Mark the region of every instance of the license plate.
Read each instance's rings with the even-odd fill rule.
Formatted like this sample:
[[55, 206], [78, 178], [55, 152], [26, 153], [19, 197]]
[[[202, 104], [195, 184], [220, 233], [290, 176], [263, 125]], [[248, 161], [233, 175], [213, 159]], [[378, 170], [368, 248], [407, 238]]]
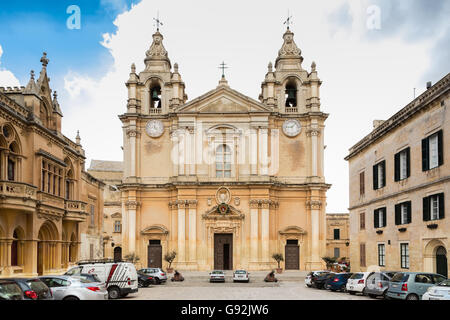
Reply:
[[393, 288], [397, 288], [399, 286], [397, 285], [392, 285]]

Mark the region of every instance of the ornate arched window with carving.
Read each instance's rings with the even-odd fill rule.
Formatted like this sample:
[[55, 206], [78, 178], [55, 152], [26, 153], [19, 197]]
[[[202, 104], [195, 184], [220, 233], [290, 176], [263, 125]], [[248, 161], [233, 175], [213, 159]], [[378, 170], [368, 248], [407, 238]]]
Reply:
[[220, 144], [216, 149], [216, 177], [219, 178], [230, 178], [231, 176], [231, 161], [232, 153], [231, 149], [228, 145], [224, 144]]

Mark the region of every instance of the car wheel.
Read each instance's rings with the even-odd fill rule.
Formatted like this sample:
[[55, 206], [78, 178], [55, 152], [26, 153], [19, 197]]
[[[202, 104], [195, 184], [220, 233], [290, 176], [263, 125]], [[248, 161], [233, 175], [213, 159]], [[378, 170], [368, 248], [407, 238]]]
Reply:
[[120, 296], [120, 289], [116, 287], [112, 287], [108, 288], [108, 291], [109, 299], [118, 299]]
[[353, 291], [349, 291], [347, 292], [351, 295], [355, 295], [356, 293]]
[[369, 297], [375, 299], [377, 298], [377, 295], [373, 294], [368, 294]]
[[312, 286], [307, 284], [306, 286], [309, 288], [313, 287]]
[[407, 300], [419, 300], [419, 297], [415, 294], [411, 294], [407, 296], [406, 299]]
[[365, 287], [361, 293], [364, 297], [366, 294], [366, 289]]
[[383, 300], [384, 299], [388, 299], [387, 294], [387, 290], [385, 290], [382, 295]]
[[65, 301], [76, 301], [80, 300], [79, 298], [72, 296], [70, 296], [63, 299]]
[[154, 277], [154, 279], [155, 284], [159, 284], [157, 285], [161, 284], [161, 283], [160, 279], [156, 277], [155, 279]]

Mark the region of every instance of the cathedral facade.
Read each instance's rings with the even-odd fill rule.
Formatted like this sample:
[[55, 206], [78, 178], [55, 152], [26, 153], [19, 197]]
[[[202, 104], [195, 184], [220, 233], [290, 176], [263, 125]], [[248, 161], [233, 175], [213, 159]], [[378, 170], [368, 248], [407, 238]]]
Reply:
[[258, 101], [232, 89], [223, 75], [216, 88], [193, 100], [187, 101], [184, 84], [177, 64], [172, 65], [163, 43], [163, 36], [158, 30], [153, 36], [153, 42], [146, 54], [144, 70], [138, 74], [133, 63], [128, 83], [128, 100], [126, 112], [119, 117], [123, 124], [124, 154], [123, 179], [120, 185], [122, 209], [122, 254], [136, 253], [144, 267], [167, 267], [163, 257], [167, 252], [176, 251], [177, 255], [173, 267], [179, 270], [245, 269], [252, 270], [267, 270], [277, 266], [271, 255], [278, 252], [284, 256], [283, 268], [294, 270], [310, 270], [324, 267], [321, 257], [326, 256], [326, 192], [329, 188], [324, 176], [324, 123], [329, 115], [321, 111], [319, 89], [321, 84], [314, 62], [310, 71], [303, 69], [301, 51], [294, 41], [294, 34], [288, 29], [283, 36], [284, 42], [274, 65], [269, 64]]

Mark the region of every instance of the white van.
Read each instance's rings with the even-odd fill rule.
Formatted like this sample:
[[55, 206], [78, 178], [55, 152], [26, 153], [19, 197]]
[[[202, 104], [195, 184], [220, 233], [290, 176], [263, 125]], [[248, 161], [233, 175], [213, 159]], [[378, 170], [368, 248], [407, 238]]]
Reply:
[[74, 276], [82, 274], [96, 274], [99, 279], [106, 284], [109, 295], [109, 299], [116, 299], [124, 297], [130, 293], [134, 293], [138, 292], [138, 276], [134, 264], [127, 262], [116, 262], [106, 261], [102, 262], [96, 261], [89, 261], [77, 263], [78, 265], [69, 269], [64, 275]]

